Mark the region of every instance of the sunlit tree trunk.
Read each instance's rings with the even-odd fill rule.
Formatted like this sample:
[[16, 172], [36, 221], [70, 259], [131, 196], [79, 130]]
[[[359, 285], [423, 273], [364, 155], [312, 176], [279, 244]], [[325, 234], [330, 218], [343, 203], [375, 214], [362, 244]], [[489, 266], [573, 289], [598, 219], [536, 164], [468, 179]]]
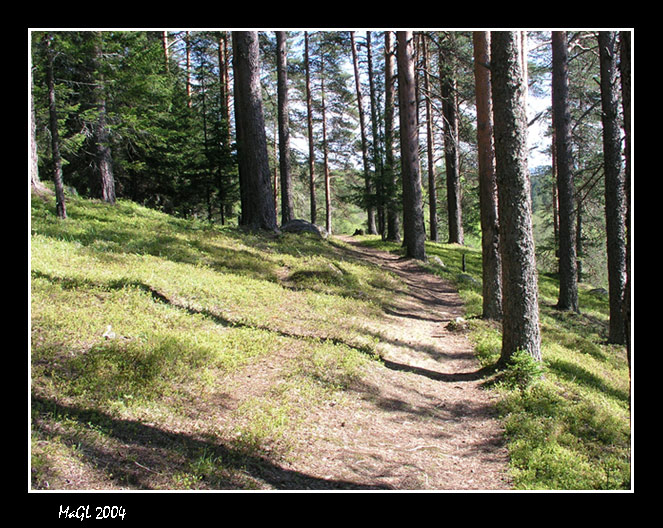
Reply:
[[276, 32], [277, 44], [278, 107], [279, 157], [281, 186], [281, 223], [285, 224], [294, 218], [294, 210], [292, 192], [292, 182], [290, 164], [290, 154], [289, 135], [287, 69], [287, 51], [286, 32], [282, 31]]
[[526, 115], [524, 105], [524, 86], [521, 64], [518, 58], [518, 32], [491, 32], [491, 74], [496, 165], [500, 230], [500, 249], [502, 261], [503, 307], [501, 365], [507, 363], [516, 351], [525, 351], [537, 360], [541, 360], [537, 277], [533, 236], [530, 185], [527, 163]]
[[625, 344], [625, 336], [623, 306], [626, 278], [625, 200], [624, 177], [622, 166], [621, 140], [618, 119], [618, 109], [619, 101], [618, 92], [616, 32], [601, 31], [598, 36], [600, 63], [605, 184], [605, 202], [608, 272], [610, 314], [609, 329], [609, 341], [613, 343]]
[[232, 31], [235, 106], [242, 209], [241, 224], [254, 229], [276, 230], [276, 216], [272, 196], [272, 188], [270, 177], [260, 81], [260, 69], [258, 32], [246, 32]]
[[478, 162], [479, 166], [479, 194], [482, 237], [483, 318], [498, 320], [502, 317], [501, 261], [499, 251], [499, 229], [493, 134], [493, 122], [490, 71], [490, 32], [476, 30], [473, 34], [474, 54], [474, 70], [476, 90]]
[[571, 147], [570, 115], [568, 101], [567, 33], [563, 31], [552, 31], [552, 97], [553, 125], [555, 132], [557, 171], [557, 183], [559, 206], [559, 294], [557, 308], [563, 310], [578, 311], [577, 260], [575, 242], [575, 225], [573, 167]]
[[425, 229], [423, 215], [421, 181], [419, 166], [417, 122], [417, 102], [415, 90], [412, 32], [406, 31], [398, 31], [397, 37], [398, 88], [399, 92], [401, 150], [401, 157], [403, 188], [403, 217], [406, 257], [426, 260], [425, 245]]

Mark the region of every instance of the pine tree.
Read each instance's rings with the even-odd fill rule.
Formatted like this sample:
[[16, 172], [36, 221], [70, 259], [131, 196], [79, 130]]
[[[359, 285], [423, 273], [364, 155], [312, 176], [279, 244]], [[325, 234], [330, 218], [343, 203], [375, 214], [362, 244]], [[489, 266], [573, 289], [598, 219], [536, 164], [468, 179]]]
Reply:
[[276, 230], [276, 217], [272, 194], [262, 102], [260, 79], [260, 65], [258, 36], [257, 32], [236, 31], [232, 33], [233, 53], [235, 109], [240, 179], [241, 207], [241, 224], [254, 229]]
[[482, 243], [482, 264], [483, 318], [499, 320], [502, 316], [502, 300], [501, 261], [499, 251], [499, 228], [493, 135], [493, 124], [490, 71], [490, 32], [478, 32], [473, 32], [474, 56], [474, 68], [476, 91], [478, 164], [479, 164], [480, 212]]
[[521, 64], [518, 58], [518, 32], [498, 32], [491, 33], [491, 72], [497, 185], [500, 229], [500, 249], [502, 261], [503, 317], [502, 349], [500, 363], [505, 365], [516, 351], [526, 351], [537, 360], [541, 359], [538, 302], [538, 288], [532, 227], [530, 185], [527, 163], [526, 115], [524, 105], [524, 85]]
[[398, 31], [397, 37], [398, 88], [399, 92], [401, 150], [401, 157], [403, 188], [403, 215], [404, 239], [407, 257], [426, 261], [425, 244], [425, 229], [423, 216], [421, 182], [419, 167], [417, 121], [417, 102], [415, 90], [412, 32], [404, 31]]
[[568, 101], [567, 34], [563, 31], [552, 31], [552, 98], [558, 197], [559, 209], [559, 295], [557, 309], [578, 311], [578, 296], [575, 236], [575, 217], [573, 171], [569, 106]]

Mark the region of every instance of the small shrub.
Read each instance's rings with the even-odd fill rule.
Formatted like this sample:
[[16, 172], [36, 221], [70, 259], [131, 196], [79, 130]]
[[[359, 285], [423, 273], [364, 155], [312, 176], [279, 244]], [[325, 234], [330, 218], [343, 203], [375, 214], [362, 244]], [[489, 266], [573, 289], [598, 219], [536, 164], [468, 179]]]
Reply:
[[543, 376], [544, 372], [544, 368], [541, 362], [532, 357], [528, 352], [519, 350], [514, 353], [509, 360], [505, 369], [502, 380], [506, 387], [513, 389], [517, 389], [524, 391]]

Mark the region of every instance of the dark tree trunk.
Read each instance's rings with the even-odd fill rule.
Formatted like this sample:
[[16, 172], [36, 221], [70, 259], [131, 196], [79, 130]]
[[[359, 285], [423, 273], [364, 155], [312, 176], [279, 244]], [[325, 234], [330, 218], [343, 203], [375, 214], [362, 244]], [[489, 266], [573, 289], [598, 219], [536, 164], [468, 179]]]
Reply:
[[261, 94], [258, 32], [232, 32], [235, 93], [235, 105], [242, 213], [240, 224], [255, 229], [276, 230], [276, 216], [272, 196]]
[[623, 31], [620, 35], [620, 65], [625, 138], [625, 159], [626, 163], [625, 184], [626, 212], [626, 271], [627, 275], [626, 290], [624, 296], [624, 312], [625, 336], [629, 369], [631, 365], [631, 261], [631, 142], [631, 108], [630, 104], [631, 96], [631, 31]]
[[395, 86], [394, 81], [394, 52], [392, 44], [392, 35], [391, 31], [385, 31], [384, 37], [385, 43], [385, 108], [384, 127], [385, 156], [384, 175], [386, 185], [387, 205], [387, 240], [400, 242], [400, 217], [398, 200], [396, 199], [397, 191], [396, 171], [394, 169], [394, 155], [393, 151], [394, 133], [393, 123], [394, 113]]
[[618, 121], [618, 107], [619, 103], [618, 92], [616, 32], [601, 31], [598, 36], [601, 74], [601, 86], [605, 187], [605, 201], [610, 316], [609, 327], [609, 341], [613, 343], [625, 344], [625, 337], [623, 307], [626, 279], [626, 260], [624, 176], [621, 160], [620, 133]]
[[568, 99], [567, 33], [563, 31], [552, 31], [552, 96], [553, 126], [555, 130], [557, 173], [557, 184], [559, 207], [559, 294], [557, 308], [563, 310], [578, 311], [577, 261], [575, 242], [575, 226], [573, 168], [571, 145], [570, 118]]
[[98, 180], [100, 196], [102, 200], [111, 204], [116, 202], [115, 186], [110, 143], [110, 136], [107, 124], [106, 97], [104, 83], [102, 50], [103, 42], [101, 32], [97, 32], [93, 35], [94, 43], [95, 86], [94, 91], [97, 117], [94, 128], [96, 155], [96, 173]]
[[429, 237], [431, 241], [438, 242], [437, 216], [437, 200], [436, 183], [434, 161], [434, 144], [432, 120], [432, 105], [431, 101], [432, 95], [430, 89], [429, 81], [428, 50], [425, 36], [422, 36], [421, 42], [422, 46], [422, 51], [424, 75], [424, 91], [426, 114], [427, 152], [429, 203], [429, 222], [430, 230]]
[[521, 67], [518, 57], [518, 32], [498, 32], [491, 33], [491, 64], [496, 164], [500, 229], [500, 248], [502, 260], [503, 309], [503, 337], [500, 363], [505, 364], [517, 350], [525, 351], [538, 361], [541, 357], [538, 300], [538, 289], [532, 226], [530, 184], [527, 163], [526, 117], [523, 98], [525, 89]]
[[357, 101], [359, 115], [361, 139], [362, 155], [364, 171], [365, 191], [365, 204], [367, 212], [367, 225], [369, 234], [377, 234], [377, 230], [375, 220], [375, 215], [370, 178], [370, 172], [368, 158], [368, 151], [367, 140], [365, 130], [365, 120], [362, 100], [362, 96], [358, 65], [358, 60], [354, 32], [350, 32], [351, 44]]
[[450, 65], [445, 65], [445, 54], [440, 50], [440, 77], [443, 115], [444, 144], [446, 172], [449, 233], [448, 243], [464, 244], [464, 237], [462, 221], [462, 209], [458, 151], [458, 132], [457, 99], [455, 73]]
[[305, 32], [305, 56], [306, 78], [306, 92], [307, 114], [307, 128], [308, 134], [309, 156], [308, 162], [309, 164], [309, 177], [310, 199], [310, 213], [311, 223], [316, 224], [317, 218], [316, 202], [315, 183], [315, 168], [313, 129], [312, 102], [311, 89], [309, 51], [309, 41], [308, 32]]
[[56, 213], [59, 218], [63, 219], [67, 218], [62, 175], [62, 166], [60, 152], [60, 144], [58, 128], [55, 93], [54, 72], [54, 68], [53, 64], [54, 60], [55, 52], [53, 48], [53, 35], [46, 35], [46, 41], [48, 58], [47, 69], [47, 77], [49, 104], [49, 118], [51, 137], [51, 144], [54, 172], [54, 184], [56, 200]]
[[482, 236], [483, 318], [498, 320], [502, 318], [502, 300], [501, 261], [499, 251], [499, 226], [493, 136], [493, 125], [490, 68], [490, 32], [473, 32], [474, 52], [474, 69], [476, 89], [478, 161], [479, 166], [480, 210]]
[[280, 177], [281, 183], [281, 223], [285, 224], [294, 218], [294, 210], [292, 192], [292, 182], [290, 164], [288, 101], [287, 72], [287, 53], [286, 32], [282, 31], [276, 32], [278, 52], [277, 54], [278, 70], [278, 110], [279, 144]]
[[425, 245], [425, 230], [422, 206], [421, 179], [419, 169], [417, 125], [417, 105], [414, 74], [412, 32], [404, 31], [398, 31], [397, 36], [398, 43], [397, 50], [399, 99], [400, 115], [401, 158], [403, 185], [403, 207], [404, 233], [406, 252], [406, 257], [426, 260]]

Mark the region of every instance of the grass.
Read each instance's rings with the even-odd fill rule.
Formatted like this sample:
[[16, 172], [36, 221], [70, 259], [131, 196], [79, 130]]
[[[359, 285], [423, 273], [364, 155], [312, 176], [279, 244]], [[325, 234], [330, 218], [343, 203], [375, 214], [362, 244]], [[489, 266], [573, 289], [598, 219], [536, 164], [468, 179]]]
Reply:
[[[597, 294], [589, 284], [579, 284], [580, 313], [561, 312], [553, 308], [557, 301], [558, 285], [556, 278], [542, 274], [539, 278], [539, 298], [542, 339], [542, 364], [535, 367], [519, 361], [505, 372], [494, 375], [485, 383], [499, 394], [499, 411], [505, 425], [514, 481], [516, 489], [615, 490], [629, 489], [631, 485], [631, 464], [630, 382], [624, 347], [607, 344], [609, 311], [607, 298]], [[476, 353], [483, 366], [493, 366], [499, 357], [501, 346], [500, 324], [480, 319], [482, 308], [481, 283], [481, 252], [474, 248], [428, 242], [426, 248], [429, 259], [424, 266], [429, 270], [453, 282], [463, 298]], [[374, 240], [369, 243], [397, 252], [401, 251], [399, 246]]]
[[[268, 461], [291, 456], [298, 427], [317, 406], [342, 403], [344, 392], [360, 377], [376, 341], [364, 327], [380, 316], [398, 282], [382, 270], [345, 257], [340, 243], [303, 235], [266, 235], [174, 218], [121, 199], [115, 207], [70, 195], [65, 222], [55, 218], [53, 202], [33, 197], [31, 224], [31, 305], [32, 487], [36, 489], [260, 489], [280, 479], [279, 469]], [[489, 377], [485, 383], [499, 395], [499, 408], [506, 429], [515, 485], [517, 489], [628, 489], [630, 485], [630, 435], [629, 378], [623, 347], [607, 345], [608, 300], [594, 294], [590, 285], [580, 285], [580, 315], [555, 311], [557, 284], [554, 276], [539, 276], [543, 378], [532, 375], [531, 365], [521, 361], [506, 375]], [[493, 365], [500, 353], [500, 325], [481, 320], [481, 253], [474, 248], [427, 243], [428, 269], [455, 283], [463, 299], [477, 356], [484, 365]], [[243, 377], [266, 371], [272, 358], [284, 358], [274, 379], [243, 385]], [[363, 243], [399, 253], [401, 247], [364, 236]]]
[[[68, 218], [62, 222], [53, 215], [53, 203], [33, 196], [31, 224], [31, 310], [32, 486], [37, 489], [79, 487], [176, 489], [265, 487], [257, 471], [249, 471], [264, 454], [287, 456], [299, 422], [313, 406], [333, 397], [360, 376], [362, 365], [370, 361], [374, 342], [362, 329], [362, 324], [381, 313], [381, 305], [389, 299], [394, 282], [383, 270], [346, 259], [338, 242], [323, 241], [311, 236], [255, 234], [196, 221], [177, 219], [123, 200], [114, 206], [70, 196], [67, 204]], [[281, 356], [288, 358], [286, 371], [274, 387], [267, 382], [262, 393], [248, 394], [236, 380], [238, 373], [254, 371], [254, 364]]]

